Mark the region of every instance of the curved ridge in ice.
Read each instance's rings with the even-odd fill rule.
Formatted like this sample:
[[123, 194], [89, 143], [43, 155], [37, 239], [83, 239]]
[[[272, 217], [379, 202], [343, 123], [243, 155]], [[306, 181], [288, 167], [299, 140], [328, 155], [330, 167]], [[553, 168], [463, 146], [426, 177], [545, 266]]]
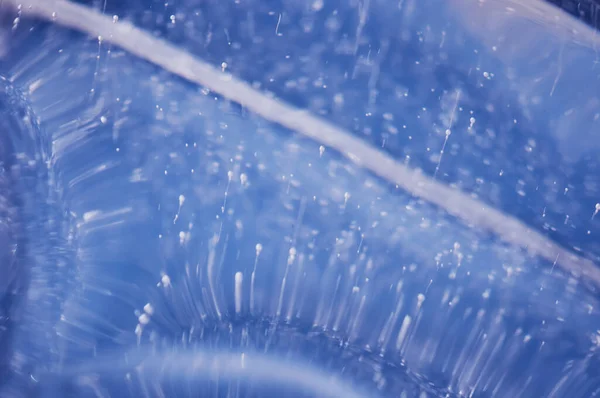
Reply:
[[14, 5], [20, 5], [23, 14], [41, 18], [88, 34], [94, 37], [100, 36], [124, 49], [189, 81], [205, 87], [241, 105], [266, 119], [296, 131], [326, 146], [334, 149], [349, 159], [383, 178], [400, 186], [412, 194], [438, 206], [470, 225], [491, 231], [507, 243], [520, 247], [600, 286], [600, 269], [592, 262], [562, 247], [516, 219], [408, 167], [336, 126], [306, 111], [298, 109], [264, 94], [232, 75], [224, 73], [195, 57], [125, 21], [118, 22], [89, 8], [65, 0], [8, 0]]
[[256, 352], [231, 353], [216, 351], [196, 351], [158, 353], [150, 351], [146, 352], [139, 350], [125, 355], [126, 362], [121, 365], [119, 358], [124, 357], [122, 353], [111, 358], [96, 358], [90, 363], [61, 370], [61, 377], [75, 377], [92, 373], [107, 373], [114, 374], [129, 372], [134, 364], [139, 374], [143, 373], [149, 378], [167, 378], [174, 383], [184, 383], [188, 380], [198, 381], [205, 377], [209, 379], [218, 375], [222, 380], [242, 382], [247, 379], [264, 386], [279, 385], [296, 392], [302, 391], [312, 396], [360, 398], [366, 396], [358, 392], [359, 388], [350, 386], [333, 376], [329, 376], [312, 367], [297, 363], [286, 361]]

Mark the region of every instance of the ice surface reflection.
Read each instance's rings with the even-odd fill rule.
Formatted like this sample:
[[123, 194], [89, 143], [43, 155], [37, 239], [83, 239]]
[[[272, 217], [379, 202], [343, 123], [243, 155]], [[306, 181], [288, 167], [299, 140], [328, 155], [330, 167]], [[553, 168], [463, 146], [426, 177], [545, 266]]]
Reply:
[[[0, 396], [407, 396], [592, 396], [600, 387], [597, 375], [600, 321], [598, 317], [597, 221], [591, 218], [596, 201], [594, 146], [592, 108], [573, 111], [575, 83], [553, 83], [556, 77], [514, 45], [517, 56], [506, 52], [481, 25], [465, 22], [464, 15], [489, 15], [466, 0], [452, 10], [402, 2], [391, 10], [383, 0], [343, 4], [267, 2], [236, 4], [184, 2], [176, 5], [136, 2], [77, 6], [67, 1], [25, 1], [12, 10], [17, 21], [7, 54], [0, 60], [2, 121], [6, 179], [6, 251], [11, 260], [0, 285], [6, 305], [0, 314], [4, 368]], [[548, 37], [547, 46], [588, 79], [581, 96], [596, 87], [593, 46], [555, 47], [556, 41], [577, 40], [560, 34]], [[574, 137], [588, 140], [590, 146], [564, 144], [564, 121], [576, 117]], [[546, 21], [529, 30], [532, 41], [555, 27]], [[581, 26], [585, 40], [595, 40], [591, 30]], [[530, 9], [518, 10], [526, 27]], [[490, 30], [509, 32], [500, 22]]]

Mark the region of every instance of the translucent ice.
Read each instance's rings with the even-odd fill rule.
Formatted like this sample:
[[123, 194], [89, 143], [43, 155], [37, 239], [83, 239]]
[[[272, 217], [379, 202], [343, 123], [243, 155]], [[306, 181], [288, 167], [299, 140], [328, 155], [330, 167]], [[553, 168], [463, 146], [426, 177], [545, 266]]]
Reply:
[[0, 60], [0, 157], [4, 171], [0, 176], [0, 356], [0, 396], [21, 397], [110, 396], [401, 396], [534, 396], [589, 397], [600, 387], [597, 375], [599, 336], [598, 217], [589, 217], [599, 198], [595, 100], [600, 89], [595, 70], [596, 31], [537, 1], [432, 1], [289, 2], [285, 1], [211, 2], [5, 0], [3, 11], [10, 28], [5, 54]]

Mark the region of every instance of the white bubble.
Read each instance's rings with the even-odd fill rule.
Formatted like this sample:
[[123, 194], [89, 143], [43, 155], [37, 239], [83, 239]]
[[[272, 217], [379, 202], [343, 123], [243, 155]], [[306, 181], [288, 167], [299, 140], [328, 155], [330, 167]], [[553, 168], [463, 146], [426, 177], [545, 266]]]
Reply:
[[146, 313], [151, 316], [154, 312], [154, 310], [153, 306], [149, 303], [147, 303], [143, 308]]
[[140, 315], [138, 319], [140, 325], [146, 325], [149, 323], [150, 319], [149, 315], [145, 313], [141, 315]]

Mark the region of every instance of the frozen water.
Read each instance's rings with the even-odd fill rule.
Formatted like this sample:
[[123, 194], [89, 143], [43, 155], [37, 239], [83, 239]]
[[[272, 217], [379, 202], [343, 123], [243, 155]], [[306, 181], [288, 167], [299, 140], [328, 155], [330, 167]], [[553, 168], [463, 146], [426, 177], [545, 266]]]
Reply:
[[0, 273], [0, 397], [364, 396], [403, 397], [473, 396], [506, 397], [527, 396], [590, 397], [600, 390], [597, 368], [600, 342], [598, 244], [598, 173], [596, 32], [541, 2], [452, 0], [447, 7], [435, 1], [282, 2], [117, 1], [79, 2], [26, 0], [5, 2], [2, 12], [11, 27], [0, 64], [0, 158], [4, 171], [0, 177]]

